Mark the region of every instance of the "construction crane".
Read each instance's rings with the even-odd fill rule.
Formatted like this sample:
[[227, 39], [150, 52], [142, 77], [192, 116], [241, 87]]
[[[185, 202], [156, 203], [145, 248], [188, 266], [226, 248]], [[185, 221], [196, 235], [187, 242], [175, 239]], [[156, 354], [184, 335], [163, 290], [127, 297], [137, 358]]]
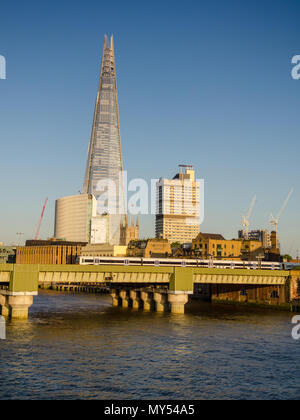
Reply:
[[256, 195], [255, 194], [251, 202], [249, 210], [247, 216], [243, 215], [242, 219], [243, 233], [244, 239], [248, 240], [249, 238], [249, 221], [257, 199]]
[[21, 232], [17, 232], [16, 234], [19, 239], [18, 240], [18, 246], [20, 246], [21, 241], [21, 237], [25, 234]]
[[292, 188], [289, 193], [285, 201], [276, 218], [275, 219], [272, 213], [270, 216], [270, 225], [273, 226], [274, 226], [274, 230], [277, 234], [278, 232], [278, 228], [279, 220], [289, 201], [294, 191], [294, 188]]
[[37, 240], [39, 236], [40, 230], [44, 215], [47, 203], [48, 202], [48, 198], [46, 198], [42, 211], [38, 227], [35, 238], [35, 240]]

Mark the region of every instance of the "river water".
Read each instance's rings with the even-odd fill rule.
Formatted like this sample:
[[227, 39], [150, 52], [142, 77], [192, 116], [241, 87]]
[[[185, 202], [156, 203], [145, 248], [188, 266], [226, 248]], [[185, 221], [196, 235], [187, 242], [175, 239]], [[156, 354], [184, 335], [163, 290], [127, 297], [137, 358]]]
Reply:
[[110, 296], [51, 292], [41, 292], [30, 310], [29, 321], [8, 321], [7, 326], [7, 341], [0, 340], [0, 399], [247, 399], [300, 399], [300, 342], [291, 338], [291, 314], [287, 312], [195, 303], [188, 309], [186, 315], [159, 314], [112, 307]]

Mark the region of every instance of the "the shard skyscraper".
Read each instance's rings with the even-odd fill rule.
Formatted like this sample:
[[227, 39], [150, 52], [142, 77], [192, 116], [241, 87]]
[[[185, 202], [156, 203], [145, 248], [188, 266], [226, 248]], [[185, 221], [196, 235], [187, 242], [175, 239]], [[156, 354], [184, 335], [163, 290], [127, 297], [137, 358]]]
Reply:
[[109, 42], [107, 36], [105, 37], [101, 67], [100, 80], [95, 107], [93, 123], [88, 155], [86, 171], [83, 190], [84, 194], [93, 194], [97, 200], [97, 211], [99, 216], [103, 215], [109, 220], [108, 225], [110, 241], [111, 245], [120, 243], [120, 226], [124, 219], [124, 197], [123, 172], [118, 105], [116, 75], [113, 36]]

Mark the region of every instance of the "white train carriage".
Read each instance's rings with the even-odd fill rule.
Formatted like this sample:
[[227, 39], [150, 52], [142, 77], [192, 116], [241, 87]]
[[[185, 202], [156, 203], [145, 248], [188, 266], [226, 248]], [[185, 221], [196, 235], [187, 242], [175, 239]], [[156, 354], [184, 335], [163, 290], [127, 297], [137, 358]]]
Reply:
[[175, 266], [183, 267], [216, 268], [220, 269], [224, 268], [231, 269], [252, 269], [275, 270], [286, 269], [283, 264], [276, 262], [263, 262], [259, 263], [254, 261], [245, 261], [223, 260], [214, 260], [192, 259], [168, 258], [151, 258], [129, 257], [109, 257], [99, 256], [95, 257], [91, 256], [81, 256], [79, 259], [79, 265], [111, 265], [134, 266], [145, 266], [168, 267], [177, 267]]

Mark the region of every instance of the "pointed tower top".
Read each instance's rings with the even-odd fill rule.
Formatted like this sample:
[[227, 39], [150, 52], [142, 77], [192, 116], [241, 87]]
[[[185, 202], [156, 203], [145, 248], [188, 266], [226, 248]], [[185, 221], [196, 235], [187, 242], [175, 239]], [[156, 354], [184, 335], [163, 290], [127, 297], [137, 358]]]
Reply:
[[104, 48], [109, 48], [108, 36], [105, 34], [104, 39]]
[[112, 34], [111, 37], [111, 42], [110, 47], [113, 52], [114, 50], [114, 38]]
[[109, 49], [113, 51], [114, 51], [114, 39], [112, 34], [110, 38], [110, 43], [108, 37], [105, 33], [104, 40], [104, 47], [105, 49]]

